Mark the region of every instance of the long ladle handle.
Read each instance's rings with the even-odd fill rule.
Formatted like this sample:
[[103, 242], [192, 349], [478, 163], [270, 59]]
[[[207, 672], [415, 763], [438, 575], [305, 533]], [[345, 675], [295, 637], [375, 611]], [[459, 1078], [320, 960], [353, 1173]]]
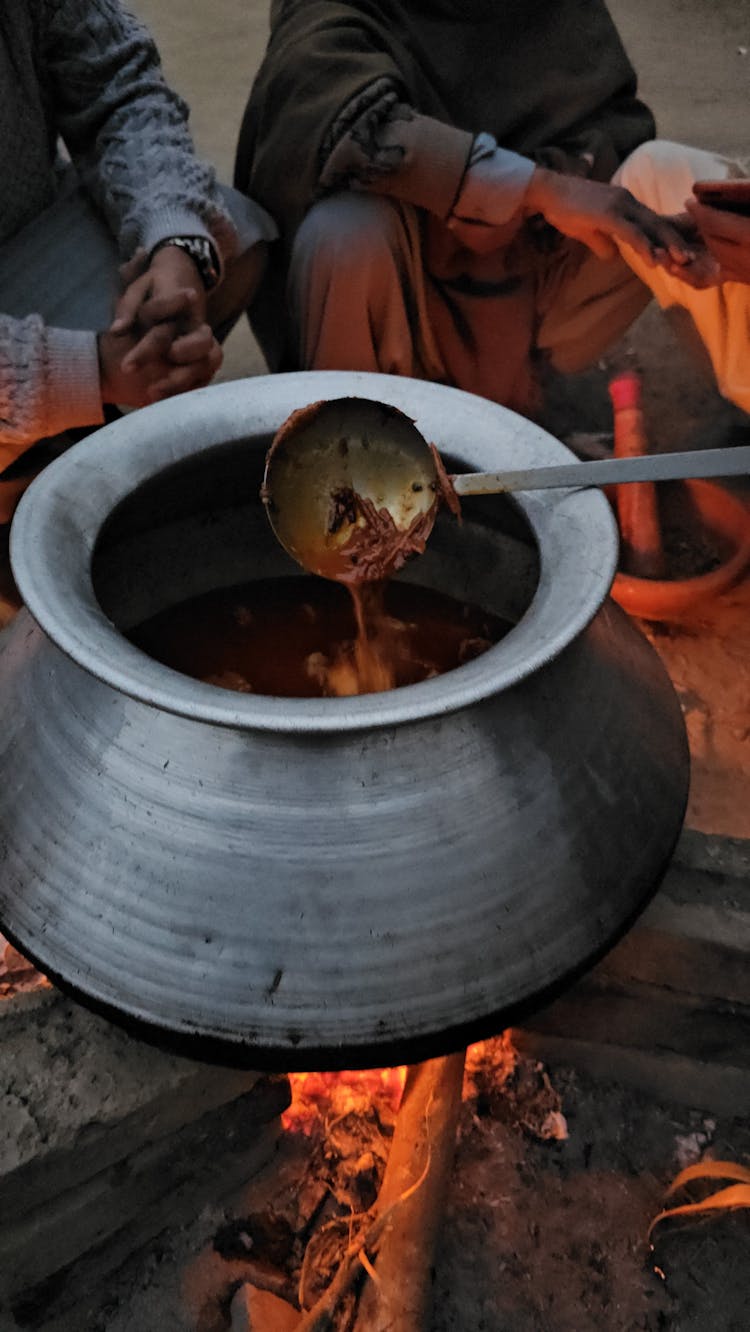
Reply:
[[456, 493], [470, 495], [563, 487], [576, 488], [635, 482], [708, 478], [750, 474], [750, 446], [733, 447], [580, 462], [493, 473], [473, 473], [454, 475], [451, 479]]

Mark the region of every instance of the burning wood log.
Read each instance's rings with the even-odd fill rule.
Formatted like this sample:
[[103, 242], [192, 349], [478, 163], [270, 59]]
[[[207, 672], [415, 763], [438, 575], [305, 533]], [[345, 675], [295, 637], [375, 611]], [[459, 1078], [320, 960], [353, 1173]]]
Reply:
[[370, 1279], [363, 1291], [352, 1332], [417, 1332], [428, 1327], [432, 1260], [453, 1162], [461, 1100], [466, 1051], [457, 1054], [410, 1067], [408, 1072], [386, 1170], [370, 1226], [350, 1246], [335, 1276], [323, 1295], [296, 1325], [296, 1332], [322, 1332], [331, 1327], [336, 1310], [365, 1269]]
[[354, 1332], [414, 1332], [428, 1326], [432, 1261], [453, 1163], [462, 1091], [465, 1051], [409, 1068], [386, 1171], [377, 1204], [378, 1217], [386, 1220], [378, 1245], [374, 1280], [364, 1288]]

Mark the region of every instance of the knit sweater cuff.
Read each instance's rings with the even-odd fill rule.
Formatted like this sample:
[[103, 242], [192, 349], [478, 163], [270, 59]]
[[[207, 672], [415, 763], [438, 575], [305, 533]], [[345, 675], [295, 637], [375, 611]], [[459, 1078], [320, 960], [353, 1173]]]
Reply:
[[96, 333], [50, 327], [46, 331], [46, 362], [44, 418], [43, 423], [45, 435], [51, 436], [69, 428], [102, 423], [104, 419], [101, 395], [100, 378]]
[[212, 240], [211, 232], [199, 215], [188, 208], [172, 207], [157, 210], [144, 216], [141, 223], [139, 242], [149, 254], [157, 244], [170, 238], [182, 236], [186, 237], [199, 236]]
[[140, 229], [139, 243], [149, 255], [157, 245], [175, 237], [205, 237], [213, 244], [219, 262], [220, 272], [223, 277], [225, 262], [233, 257], [237, 249], [236, 233], [232, 221], [218, 210], [213, 228], [209, 228], [198, 213], [187, 208], [172, 207], [156, 210], [143, 218]]

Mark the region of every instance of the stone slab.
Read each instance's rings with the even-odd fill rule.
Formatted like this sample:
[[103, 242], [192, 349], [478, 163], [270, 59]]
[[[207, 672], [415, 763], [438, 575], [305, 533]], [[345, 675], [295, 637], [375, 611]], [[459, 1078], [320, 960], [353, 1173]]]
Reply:
[[688, 831], [683, 834], [670, 870], [650, 906], [621, 942], [590, 972], [547, 1007], [532, 1015], [514, 1037], [521, 1048], [551, 1062], [567, 1062], [591, 1073], [635, 1085], [650, 1094], [722, 1114], [743, 1114], [750, 1101], [750, 841], [719, 837]]
[[0, 1221], [11, 1212], [18, 1222], [25, 1212], [129, 1155], [146, 1141], [154, 1141], [252, 1089], [259, 1074], [204, 1064], [151, 1047], [49, 987], [0, 1001]]

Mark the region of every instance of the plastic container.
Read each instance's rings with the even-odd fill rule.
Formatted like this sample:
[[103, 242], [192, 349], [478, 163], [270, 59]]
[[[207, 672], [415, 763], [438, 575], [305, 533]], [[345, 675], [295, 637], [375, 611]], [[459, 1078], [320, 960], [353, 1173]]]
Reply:
[[[615, 601], [631, 615], [651, 621], [681, 621], [689, 619], [696, 607], [704, 605], [737, 582], [750, 564], [750, 510], [741, 499], [711, 481], [693, 481], [663, 483], [659, 488], [663, 514], [671, 507], [676, 523], [682, 522], [687, 535], [699, 541], [704, 538], [716, 545], [719, 563], [707, 572], [681, 577], [645, 578], [622, 572], [616, 574], [611, 593]], [[663, 519], [663, 533], [667, 526]]]

